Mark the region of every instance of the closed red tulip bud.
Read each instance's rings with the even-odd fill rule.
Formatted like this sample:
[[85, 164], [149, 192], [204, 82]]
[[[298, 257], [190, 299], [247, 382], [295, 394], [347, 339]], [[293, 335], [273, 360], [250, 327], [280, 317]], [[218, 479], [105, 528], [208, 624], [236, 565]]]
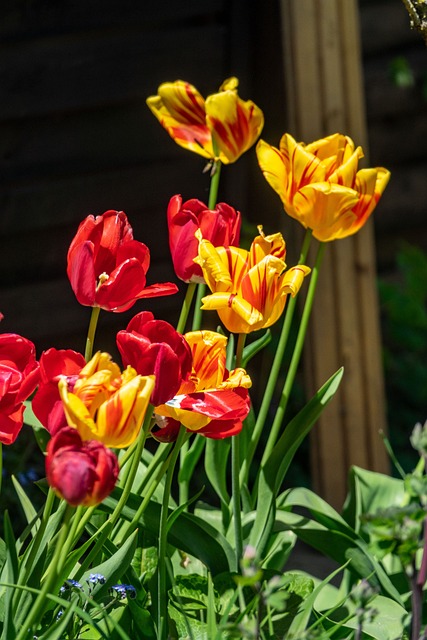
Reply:
[[155, 380], [154, 390], [151, 395], [150, 402], [155, 405], [164, 403], [175, 395], [183, 381], [187, 380], [191, 372], [192, 366], [192, 358], [190, 348], [184, 337], [173, 328], [168, 322], [161, 320], [156, 320], [151, 312], [141, 312], [132, 319], [126, 329], [117, 333], [117, 345], [123, 361], [124, 366], [130, 366], [139, 374], [145, 376], [155, 374]]
[[97, 217], [90, 215], [81, 223], [68, 251], [67, 262], [67, 273], [73, 290], [80, 304], [88, 306], [97, 306], [109, 311], [120, 312], [128, 310], [138, 299], [169, 295], [177, 292], [177, 286], [171, 283], [157, 284], [146, 286], [146, 275], [150, 262], [150, 254], [146, 245], [133, 239], [133, 232], [126, 215], [123, 211], [110, 210]]
[[115, 454], [98, 441], [83, 441], [75, 428], [65, 427], [50, 439], [47, 447], [46, 470], [48, 482], [58, 495], [64, 499], [72, 506], [84, 505], [91, 506], [99, 503], [110, 494], [114, 487], [119, 473], [119, 466]]
[[39, 366], [35, 357], [35, 346], [31, 341], [17, 334], [5, 333], [0, 336], [0, 442], [7, 445], [12, 444], [16, 439], [23, 425], [24, 401], [28, 399], [38, 383], [39, 375]]
[[182, 203], [181, 195], [175, 195], [170, 200], [167, 213], [169, 236], [169, 244], [175, 272], [178, 278], [186, 282], [205, 282], [202, 270], [194, 261], [198, 254], [198, 241], [195, 236], [196, 230], [200, 229], [203, 238], [207, 239], [215, 246], [238, 246], [240, 237], [241, 218], [240, 213], [230, 206], [224, 203], [220, 203], [212, 210], [208, 209], [206, 205], [197, 199], [192, 199]]

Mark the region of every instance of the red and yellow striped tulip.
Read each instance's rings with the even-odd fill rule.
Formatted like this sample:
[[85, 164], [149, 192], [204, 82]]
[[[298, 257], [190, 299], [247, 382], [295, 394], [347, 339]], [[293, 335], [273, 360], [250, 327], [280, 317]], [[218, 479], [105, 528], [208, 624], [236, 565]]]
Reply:
[[71, 393], [65, 376], [60, 379], [58, 385], [68, 425], [77, 429], [83, 441], [95, 439], [108, 447], [117, 448], [127, 447], [137, 438], [154, 388], [154, 376], [139, 376], [132, 367], [128, 366], [122, 373], [118, 365], [113, 362], [109, 354], [98, 352], [79, 373]]
[[229, 331], [235, 333], [248, 333], [271, 326], [278, 320], [284, 310], [288, 294], [296, 295], [310, 269], [304, 265], [299, 265], [286, 270], [284, 259], [286, 255], [285, 241], [280, 233], [266, 236], [262, 233], [262, 227], [259, 227], [260, 235], [255, 238], [249, 251], [232, 246], [228, 247], [215, 247], [199, 235], [199, 255], [195, 260], [201, 267], [206, 281], [212, 293], [202, 299], [202, 309], [217, 311], [222, 322]]
[[356, 148], [353, 141], [348, 137], [337, 133], [309, 144], [297, 143], [290, 134], [286, 134], [281, 138], [279, 150], [262, 140], [257, 145], [258, 162], [266, 180], [281, 198], [286, 212], [301, 223], [304, 227], [312, 230], [314, 237], [323, 242], [344, 238], [357, 232], [366, 222], [379, 200], [388, 182], [390, 175], [389, 171], [381, 167], [365, 169], [358, 169], [359, 160], [363, 157], [363, 151], [360, 146]]
[[249, 412], [250, 404], [248, 389], [251, 385], [251, 379], [244, 369], [238, 368], [230, 372], [226, 368], [226, 352], [227, 338], [219, 333], [207, 330], [188, 332], [185, 337], [191, 349], [193, 361], [193, 370], [189, 380], [183, 382], [177, 395], [166, 403], [155, 408], [156, 422], [161, 428], [153, 434], [160, 441], [173, 441], [176, 437], [181, 423], [189, 431], [196, 431], [208, 438], [221, 439], [239, 433], [242, 428], [242, 422]]
[[158, 89], [158, 95], [147, 98], [147, 105], [162, 125], [177, 144], [210, 160], [219, 160], [225, 164], [234, 162], [255, 143], [263, 128], [264, 120], [262, 111], [251, 101], [243, 101], [238, 95], [238, 79], [233, 77], [224, 81], [218, 93], [210, 95], [205, 100], [196, 88], [187, 82], [180, 80], [161, 84]]

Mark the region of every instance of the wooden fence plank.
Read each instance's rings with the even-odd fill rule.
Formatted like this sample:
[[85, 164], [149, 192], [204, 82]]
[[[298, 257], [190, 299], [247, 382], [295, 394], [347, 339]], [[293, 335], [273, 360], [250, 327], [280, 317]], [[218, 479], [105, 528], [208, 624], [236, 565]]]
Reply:
[[[325, 411], [314, 430], [313, 445], [314, 486], [335, 506], [341, 505], [345, 496], [348, 466], [356, 463], [378, 470], [387, 469], [387, 462], [377, 430], [385, 427], [384, 395], [381, 367], [377, 303], [374, 292], [372, 267], [375, 263], [373, 244], [366, 235], [374, 233], [371, 224], [363, 236], [329, 244], [322, 270], [312, 319], [306, 366], [312, 392], [317, 388], [337, 369], [344, 364], [346, 369], [340, 391]], [[321, 4], [315, 0], [282, 0], [282, 9], [285, 28], [285, 46], [287, 93], [290, 114], [289, 131], [297, 137], [307, 142], [338, 131], [349, 134], [358, 144], [366, 144], [366, 130], [364, 118], [360, 52], [356, 1], [347, 2], [344, 9], [339, 0], [324, 0]], [[359, 267], [362, 263], [371, 267], [365, 271]], [[303, 18], [311, 25], [303, 25]]]

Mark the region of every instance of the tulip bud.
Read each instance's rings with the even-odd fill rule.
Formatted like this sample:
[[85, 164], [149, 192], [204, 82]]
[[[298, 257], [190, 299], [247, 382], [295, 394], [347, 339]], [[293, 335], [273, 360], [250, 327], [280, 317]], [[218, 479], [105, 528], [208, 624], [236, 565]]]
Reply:
[[105, 447], [102, 443], [95, 441], [83, 441], [75, 428], [65, 427], [50, 439], [47, 447], [46, 468], [47, 477], [49, 484], [59, 496], [66, 500], [72, 506], [82, 505], [87, 506], [96, 505], [111, 493], [115, 485], [119, 471], [118, 461], [114, 453]]

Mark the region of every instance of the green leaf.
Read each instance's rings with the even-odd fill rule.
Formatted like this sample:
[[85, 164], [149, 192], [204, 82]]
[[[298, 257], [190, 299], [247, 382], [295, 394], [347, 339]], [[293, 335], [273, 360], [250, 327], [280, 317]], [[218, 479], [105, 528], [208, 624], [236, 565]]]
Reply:
[[137, 531], [135, 531], [118, 550], [111, 541], [106, 541], [104, 551], [112, 554], [107, 560], [85, 572], [79, 579], [80, 583], [86, 581], [89, 577], [91, 573], [101, 573], [105, 578], [105, 584], [99, 582], [93, 587], [92, 595], [94, 599], [101, 598], [107, 593], [109, 588], [120, 580], [123, 575], [129, 568], [131, 564], [133, 556], [135, 552], [137, 539]]
[[179, 482], [189, 482], [191, 479], [195, 468], [199, 460], [205, 446], [207, 439], [202, 436], [197, 434], [191, 446], [186, 454], [184, 458], [184, 462], [181, 464], [178, 478]]
[[249, 361], [261, 350], [271, 342], [272, 336], [270, 329], [269, 328], [261, 337], [254, 341], [250, 344], [244, 347], [243, 351], [242, 360], [242, 367], [246, 368]]
[[[189, 513], [181, 513], [172, 526], [168, 534], [168, 543], [183, 551], [200, 559], [210, 570], [214, 576], [222, 572], [236, 569], [235, 553], [228, 541], [213, 527], [199, 518]], [[139, 526], [153, 536], [158, 536], [161, 505], [151, 500], [139, 521]], [[143, 498], [131, 493], [122, 511], [122, 518], [132, 520]], [[111, 495], [101, 503], [100, 509], [112, 512], [121, 496], [122, 490], [116, 487]], [[169, 515], [173, 512], [169, 509]]]
[[[19, 500], [26, 517], [28, 524], [36, 522], [37, 518], [37, 513], [31, 501], [25, 492], [22, 486], [14, 475], [12, 475], [12, 481]], [[32, 528], [33, 536], [36, 530], [34, 526]]]
[[329, 379], [287, 426], [275, 446], [273, 451], [261, 469], [260, 480], [258, 488], [256, 519], [251, 533], [250, 544], [255, 547], [261, 558], [268, 541], [274, 521], [275, 499], [293, 458], [303, 440], [308, 434], [326, 406], [333, 397], [337, 390], [343, 375], [342, 367]]
[[[366, 542], [340, 518], [338, 513], [335, 518], [331, 517], [331, 507], [320, 498], [308, 490], [300, 489], [296, 491], [296, 495], [300, 495], [300, 500], [292, 502], [292, 507], [296, 505], [311, 509], [316, 519], [314, 519], [283, 509], [277, 510], [275, 529], [282, 527], [291, 530], [302, 540], [325, 555], [343, 565], [350, 560], [349, 569], [361, 578], [368, 578], [370, 583], [382, 590], [383, 594], [388, 596], [403, 606], [402, 598], [382, 566], [371, 552]], [[302, 499], [304, 492], [311, 493], [308, 500]], [[322, 508], [325, 508], [325, 513], [322, 517]]]
[[[2, 583], [14, 584], [18, 581], [19, 565], [16, 549], [16, 543], [8, 512], [4, 512], [4, 532], [6, 547], [6, 560], [0, 579]], [[2, 640], [13, 640], [16, 636], [15, 622], [13, 618], [12, 608], [12, 604], [15, 591], [13, 587], [6, 587], [2, 586], [0, 593], [0, 598], [4, 599], [4, 622]]]
[[[363, 624], [363, 637], [370, 638], [377, 640], [396, 640], [396, 638], [402, 638], [405, 630], [405, 622], [408, 617], [408, 613], [403, 607], [393, 600], [384, 596], [378, 595], [369, 602], [369, 609], [376, 610], [377, 614], [371, 622], [365, 621]], [[358, 624], [356, 616], [342, 624], [343, 628], [356, 629]]]
[[349, 475], [349, 492], [343, 510], [343, 516], [347, 523], [358, 532], [360, 528], [360, 515], [367, 513], [372, 513], [378, 510], [395, 505], [401, 505], [403, 502], [403, 497], [405, 492], [403, 480], [393, 478], [383, 474], [366, 470], [356, 466], [352, 466]]
[[50, 435], [46, 428], [40, 422], [33, 412], [31, 400], [28, 400], [23, 403], [25, 407], [24, 416], [24, 423], [32, 427], [36, 441], [40, 448], [42, 452], [46, 451], [47, 442], [50, 438]]
[[223, 504], [228, 507], [230, 500], [227, 485], [227, 468], [231, 445], [231, 438], [221, 440], [207, 439], [205, 454], [205, 470], [210, 483]]

